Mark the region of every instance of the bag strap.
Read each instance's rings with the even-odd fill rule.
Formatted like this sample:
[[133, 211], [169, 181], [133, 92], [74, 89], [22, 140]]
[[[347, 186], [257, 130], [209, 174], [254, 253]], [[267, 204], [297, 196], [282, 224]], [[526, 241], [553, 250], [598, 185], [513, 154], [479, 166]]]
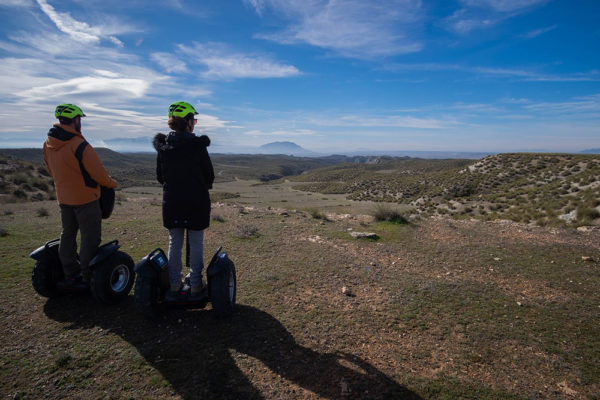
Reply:
[[85, 140], [80, 143], [75, 152], [75, 157], [77, 158], [83, 179], [86, 186], [92, 188], [97, 188], [98, 186], [97, 182], [91, 177], [85, 168], [82, 161], [83, 157], [83, 152], [88, 144]]

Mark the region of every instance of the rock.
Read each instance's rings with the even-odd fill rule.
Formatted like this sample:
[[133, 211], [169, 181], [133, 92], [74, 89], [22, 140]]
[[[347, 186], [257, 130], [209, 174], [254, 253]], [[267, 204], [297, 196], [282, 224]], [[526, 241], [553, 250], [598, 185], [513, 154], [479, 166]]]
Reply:
[[354, 238], [359, 239], [363, 238], [370, 239], [378, 239], [379, 237], [376, 233], [368, 232], [350, 232], [350, 235]]
[[350, 297], [354, 296], [351, 290], [347, 286], [343, 286], [342, 289], [342, 294], [347, 295], [345, 296], [350, 296]]
[[582, 256], [582, 261], [594, 261], [593, 257], [589, 256]]
[[495, 257], [494, 260], [497, 261], [501, 261], [501, 258], [497, 257]]
[[517, 305], [521, 307], [524, 305], [520, 302], [518, 301], [517, 301]]

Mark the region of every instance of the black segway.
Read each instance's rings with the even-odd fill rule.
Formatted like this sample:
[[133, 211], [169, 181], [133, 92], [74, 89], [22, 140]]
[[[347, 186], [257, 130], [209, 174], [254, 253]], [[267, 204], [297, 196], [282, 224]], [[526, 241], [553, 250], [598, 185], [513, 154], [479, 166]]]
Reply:
[[[120, 246], [116, 239], [99, 247], [96, 255], [90, 262], [91, 275], [90, 290], [94, 298], [103, 304], [115, 304], [127, 297], [133, 285], [135, 278], [133, 261], [129, 255], [119, 250]], [[88, 288], [75, 290], [62, 288], [58, 283], [64, 278], [62, 266], [58, 253], [60, 239], [53, 239], [29, 254], [36, 262], [32, 272], [32, 284], [37, 293], [45, 297], [52, 298], [65, 294], [87, 292]]]
[[[176, 308], [193, 309], [204, 308], [210, 302], [216, 315], [220, 317], [228, 316], [232, 314], [236, 298], [236, 277], [235, 266], [220, 246], [215, 253], [206, 269], [207, 281], [207, 288], [197, 297], [193, 299], [189, 297], [183, 296], [176, 301], [169, 302], [165, 300], [165, 295], [170, 288], [167, 257], [161, 248], [156, 248], [136, 264], [135, 269], [137, 276], [134, 294], [135, 303], [138, 311], [147, 317], [152, 318], [158, 317], [165, 308]], [[189, 287], [189, 283], [183, 286]]]

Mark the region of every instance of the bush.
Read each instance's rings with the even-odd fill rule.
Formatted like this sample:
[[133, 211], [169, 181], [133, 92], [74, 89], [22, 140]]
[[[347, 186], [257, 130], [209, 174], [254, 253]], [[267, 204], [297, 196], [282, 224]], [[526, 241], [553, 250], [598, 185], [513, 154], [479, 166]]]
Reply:
[[49, 213], [47, 209], [43, 207], [42, 207], [37, 210], [37, 216], [40, 217], [45, 217], [49, 216]]
[[21, 189], [17, 189], [13, 191], [13, 196], [16, 198], [22, 199], [26, 199], [27, 198], [27, 194]]
[[237, 227], [235, 234], [236, 237], [240, 239], [245, 239], [258, 236], [258, 229], [256, 226], [249, 224], [242, 224]]
[[0, 237], [4, 237], [8, 236], [9, 233], [8, 232], [5, 228], [1, 227], [0, 228]]
[[408, 223], [408, 220], [396, 209], [387, 205], [380, 204], [375, 207], [372, 214], [376, 221], [385, 221], [397, 223], [404, 224]]
[[577, 218], [581, 221], [592, 220], [596, 219], [600, 217], [600, 213], [597, 209], [593, 208], [582, 207], [578, 207], [577, 210]]
[[214, 214], [211, 216], [211, 220], [218, 222], [222, 222], [220, 223], [226, 222], [225, 218], [222, 215], [218, 214]]
[[320, 219], [326, 221], [328, 221], [328, 217], [317, 208], [309, 208], [311, 209], [307, 209], [307, 210], [314, 219]]
[[48, 191], [49, 187], [48, 184], [42, 181], [37, 181], [33, 183], [33, 187], [38, 189], [42, 191]]

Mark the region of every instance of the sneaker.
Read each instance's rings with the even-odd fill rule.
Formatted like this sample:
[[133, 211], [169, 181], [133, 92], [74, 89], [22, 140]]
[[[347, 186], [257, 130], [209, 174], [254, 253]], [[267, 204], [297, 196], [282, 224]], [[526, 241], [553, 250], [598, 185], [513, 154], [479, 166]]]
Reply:
[[192, 302], [197, 302], [206, 300], [208, 297], [208, 293], [207, 286], [203, 285], [200, 291], [190, 291], [188, 296], [188, 300]]
[[73, 277], [66, 277], [62, 280], [57, 282], [57, 288], [59, 289], [71, 291], [87, 291], [89, 288], [89, 282], [83, 279], [81, 275], [77, 275]]

